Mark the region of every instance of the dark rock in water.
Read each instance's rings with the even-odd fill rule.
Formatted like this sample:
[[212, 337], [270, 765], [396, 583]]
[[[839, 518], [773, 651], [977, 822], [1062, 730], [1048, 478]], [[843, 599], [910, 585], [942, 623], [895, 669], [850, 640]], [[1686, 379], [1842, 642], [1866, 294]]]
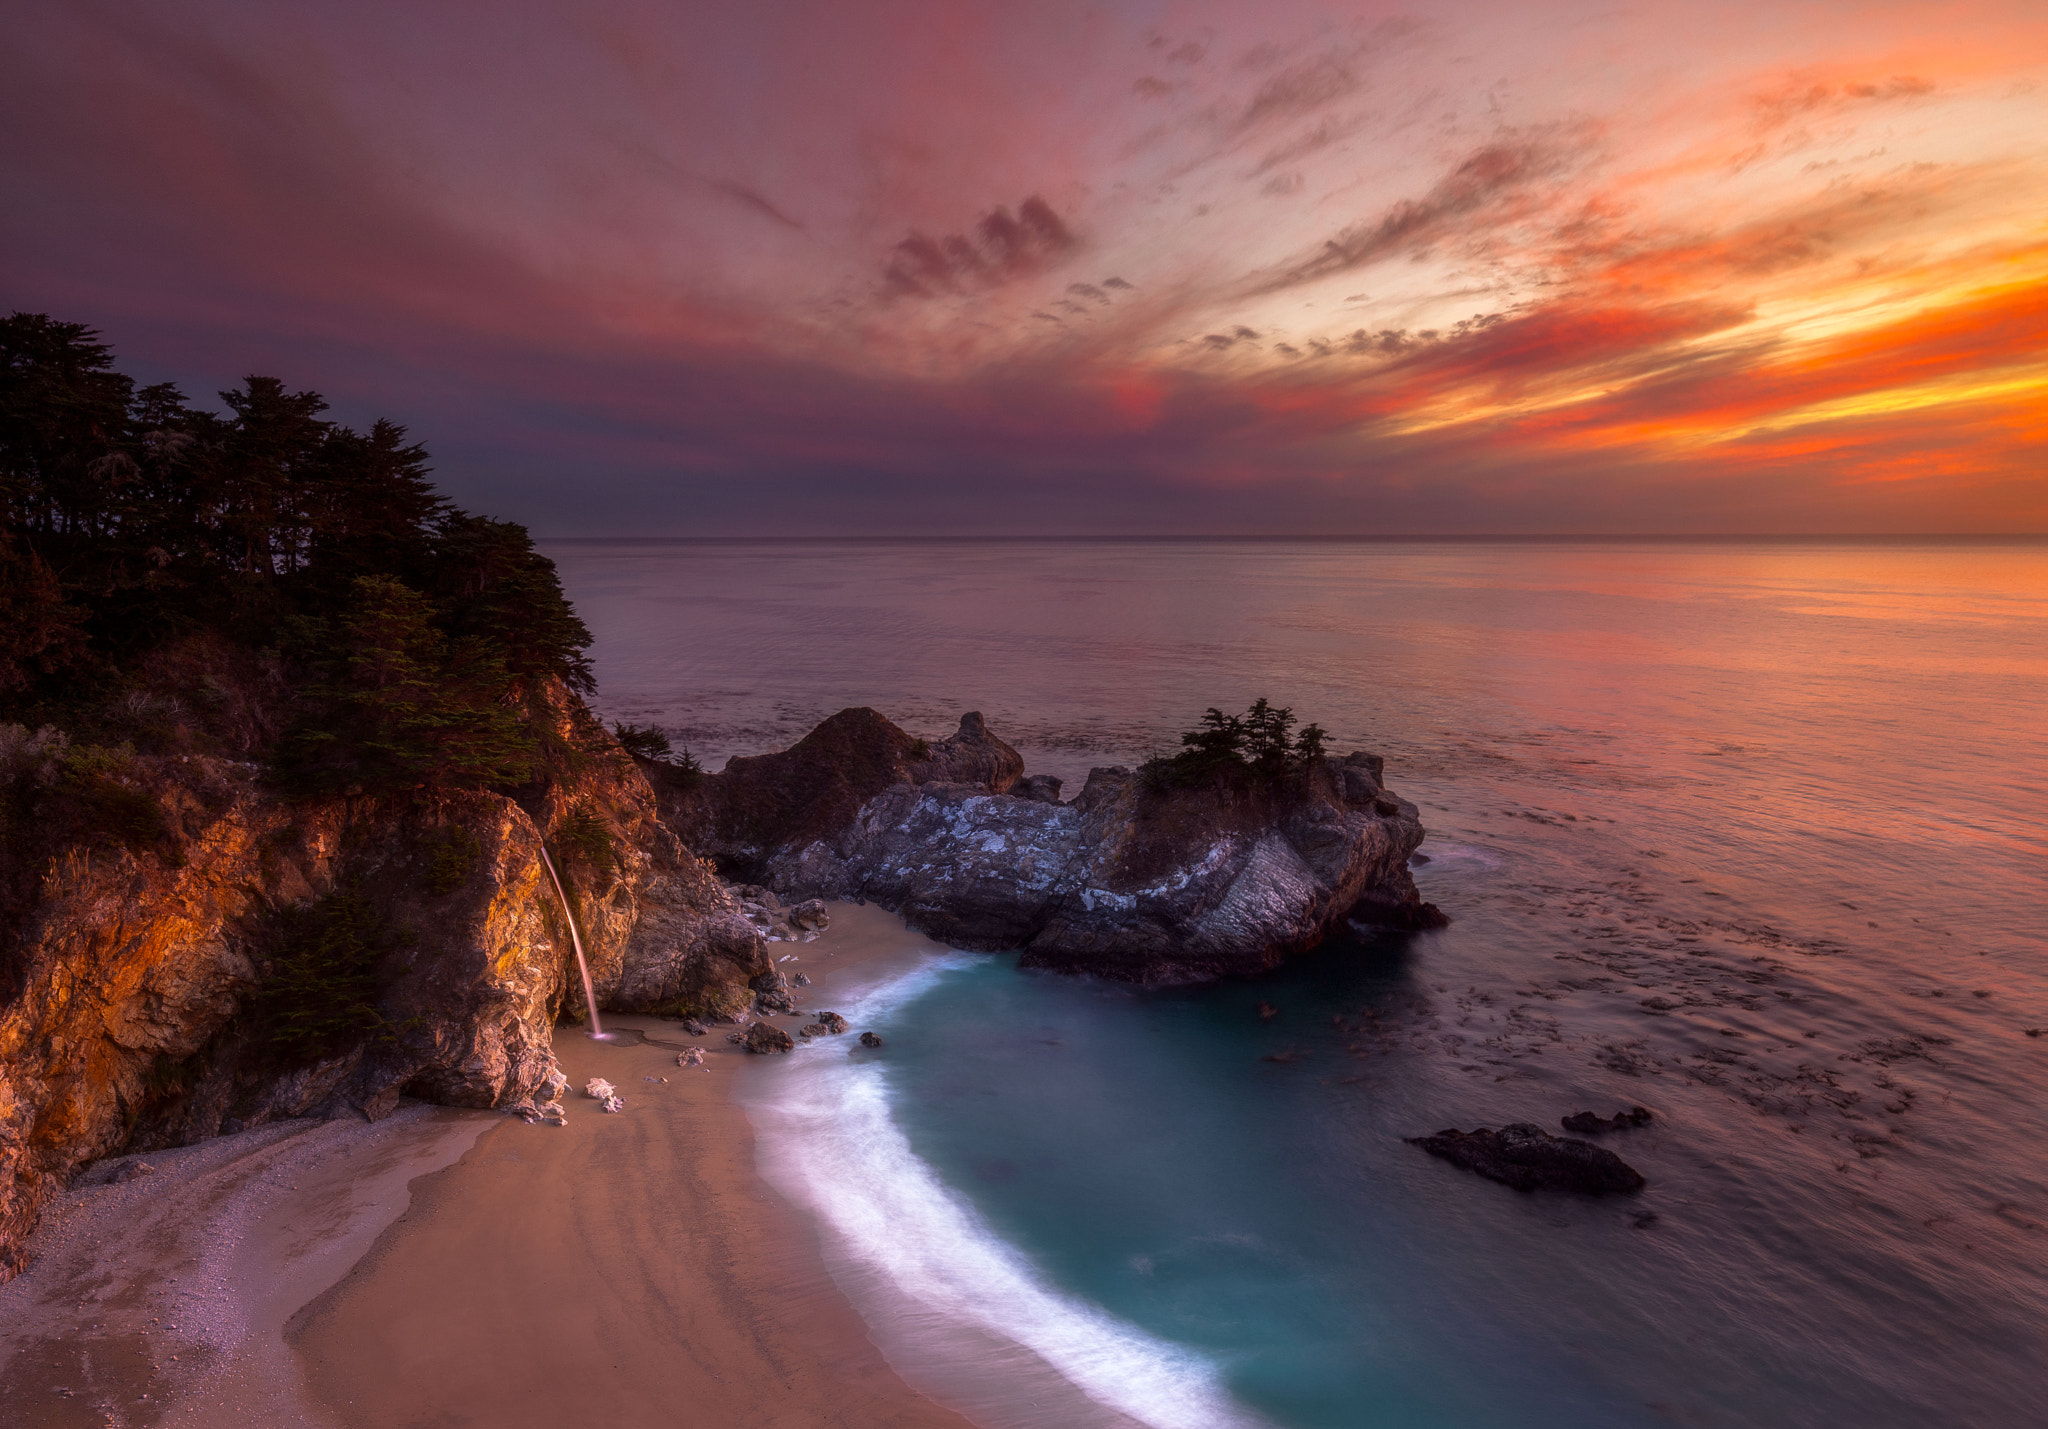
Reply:
[[756, 1022], [747, 1028], [743, 1044], [748, 1052], [758, 1054], [785, 1053], [794, 1049], [794, 1041], [788, 1033], [765, 1022]]
[[1552, 1136], [1533, 1124], [1517, 1123], [1496, 1130], [1482, 1128], [1468, 1133], [1449, 1128], [1434, 1135], [1407, 1139], [1431, 1154], [1520, 1191], [1551, 1189], [1588, 1193], [1635, 1192], [1645, 1185], [1644, 1177], [1611, 1152], [1587, 1142]]
[[835, 1034], [844, 1033], [849, 1025], [841, 1015], [831, 1011], [822, 1011], [816, 1014], [816, 1021]]
[[1566, 1131], [1578, 1134], [1597, 1134], [1608, 1131], [1616, 1131], [1650, 1124], [1654, 1118], [1648, 1109], [1638, 1106], [1607, 1119], [1590, 1112], [1583, 1112], [1563, 1117], [1561, 1124]]
[[859, 1041], [863, 1047], [872, 1048], [881, 1048], [884, 1044], [883, 1039], [877, 1034], [871, 1031], [867, 1031], [860, 1034]]
[[1256, 1010], [1261, 1020], [1270, 1020], [1278, 1015], [1279, 1009], [1266, 1001], [1262, 1000], [1257, 1005]]
[[1022, 779], [1009, 791], [1012, 796], [1042, 803], [1059, 804], [1062, 780], [1054, 776], [1046, 775], [1031, 775]]

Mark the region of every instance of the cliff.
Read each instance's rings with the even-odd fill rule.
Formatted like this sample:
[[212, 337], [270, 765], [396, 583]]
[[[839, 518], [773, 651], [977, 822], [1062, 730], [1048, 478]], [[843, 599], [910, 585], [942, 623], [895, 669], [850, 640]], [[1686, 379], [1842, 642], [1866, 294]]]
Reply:
[[[21, 1268], [17, 1248], [43, 1201], [85, 1160], [176, 1145], [285, 1117], [388, 1114], [402, 1094], [463, 1107], [504, 1107], [544, 1089], [554, 1071], [553, 1024], [583, 1014], [571, 946], [539, 857], [544, 842], [552, 849], [580, 918], [601, 1008], [719, 1012], [745, 1004], [748, 980], [771, 970], [761, 937], [711, 872], [660, 820], [648, 782], [565, 688], [548, 695], [559, 737], [575, 748], [563, 773], [510, 795], [478, 791], [292, 802], [279, 797], [245, 748], [168, 755], [85, 751], [57, 733], [0, 725], [0, 776], [8, 792], [6, 954], [0, 965], [0, 1280]], [[214, 669], [224, 703], [261, 713], [260, 693]], [[240, 720], [244, 743], [261, 743], [262, 720]], [[118, 838], [107, 835], [109, 810], [128, 814]]]

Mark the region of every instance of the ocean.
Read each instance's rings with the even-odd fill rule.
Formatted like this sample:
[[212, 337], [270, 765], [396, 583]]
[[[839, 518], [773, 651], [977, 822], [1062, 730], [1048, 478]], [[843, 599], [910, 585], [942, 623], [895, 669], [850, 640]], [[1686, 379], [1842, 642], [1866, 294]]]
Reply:
[[[1166, 752], [1203, 711], [1267, 697], [1331, 731], [1334, 750], [1371, 749], [1429, 827], [1417, 882], [1455, 921], [1433, 933], [1350, 935], [1259, 981], [1155, 992], [1019, 970], [1014, 956], [952, 954], [895, 970], [840, 1009], [888, 1039], [885, 1056], [812, 1047], [754, 1081], [763, 1170], [818, 1219], [834, 1270], [899, 1370], [987, 1425], [1340, 1426], [1476, 1429], [1564, 1426], [2035, 1426], [2048, 1419], [2048, 718], [2048, 543], [2037, 541], [1153, 541], [544, 542], [594, 634], [603, 714], [662, 726], [706, 764], [786, 746], [839, 707], [871, 704], [914, 733], [942, 737], [970, 709], [1074, 794], [1090, 767]], [[1632, 1198], [1519, 1194], [1429, 1158], [1404, 1137], [1641, 1105], [1656, 1121], [1603, 1139], [1649, 1179]]]

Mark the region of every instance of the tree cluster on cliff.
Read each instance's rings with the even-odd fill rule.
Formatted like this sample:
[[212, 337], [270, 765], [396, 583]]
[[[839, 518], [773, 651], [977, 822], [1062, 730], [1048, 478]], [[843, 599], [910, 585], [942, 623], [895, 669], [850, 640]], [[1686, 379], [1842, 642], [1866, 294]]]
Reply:
[[132, 696], [136, 673], [153, 653], [199, 637], [266, 658], [282, 671], [290, 711], [264, 752], [287, 787], [307, 793], [514, 786], [535, 776], [560, 738], [538, 702], [552, 680], [589, 692], [588, 632], [564, 598], [553, 567], [520, 526], [457, 510], [433, 490], [426, 451], [388, 420], [360, 432], [327, 419], [321, 396], [259, 375], [220, 395], [225, 413], [197, 409], [171, 384], [137, 386], [89, 327], [19, 312], [0, 322], [0, 720], [54, 725], [89, 739], [150, 740]]
[[1327, 733], [1314, 723], [1295, 731], [1296, 718], [1290, 708], [1274, 706], [1261, 696], [1241, 715], [1227, 715], [1215, 707], [1208, 708], [1195, 728], [1181, 733], [1179, 754], [1153, 758], [1140, 767], [1142, 776], [1156, 789], [1193, 787], [1201, 784], [1255, 781], [1278, 785], [1326, 756]]

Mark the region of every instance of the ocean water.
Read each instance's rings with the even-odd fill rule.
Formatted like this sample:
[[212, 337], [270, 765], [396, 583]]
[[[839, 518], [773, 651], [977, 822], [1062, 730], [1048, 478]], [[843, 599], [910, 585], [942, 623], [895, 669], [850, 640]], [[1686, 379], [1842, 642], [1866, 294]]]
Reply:
[[[882, 1055], [810, 1047], [764, 1078], [755, 1116], [770, 1174], [817, 1213], [838, 1272], [898, 1367], [989, 1425], [1569, 1426], [2018, 1426], [2048, 1423], [2048, 825], [2048, 544], [2037, 542], [1090, 542], [550, 543], [570, 593], [594, 630], [604, 712], [662, 725], [706, 762], [785, 746], [838, 707], [866, 703], [933, 737], [971, 708], [1073, 793], [1089, 767], [1165, 751], [1202, 710], [1267, 696], [1331, 730], [1337, 750], [1374, 749], [1430, 829], [1417, 881], [1456, 921], [1441, 932], [1347, 938], [1261, 981], [1155, 993], [1021, 971], [1002, 954], [936, 958], [860, 991], [843, 1010], [889, 1039]], [[1656, 1123], [1605, 1140], [1650, 1179], [1628, 1199], [1520, 1195], [1430, 1159], [1404, 1136], [1646, 1105]]]

